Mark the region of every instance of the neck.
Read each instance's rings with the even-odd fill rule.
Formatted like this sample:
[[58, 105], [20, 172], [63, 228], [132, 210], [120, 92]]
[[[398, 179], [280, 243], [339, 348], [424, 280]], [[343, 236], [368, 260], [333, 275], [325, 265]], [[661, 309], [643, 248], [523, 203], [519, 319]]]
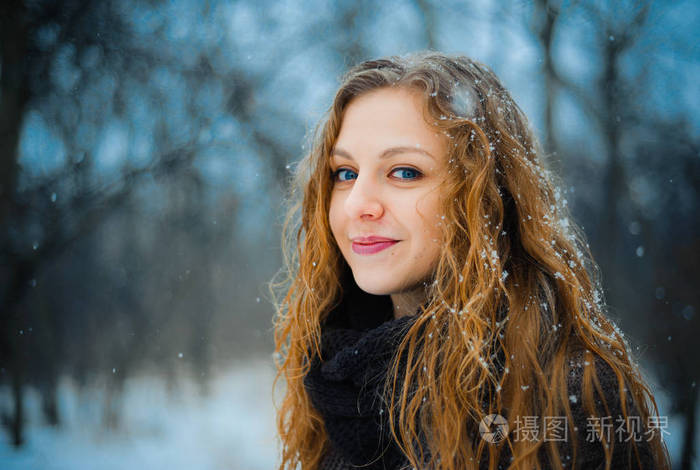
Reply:
[[426, 300], [427, 296], [425, 287], [423, 285], [411, 290], [390, 295], [393, 305], [394, 319], [408, 315], [412, 315], [416, 313], [418, 309]]

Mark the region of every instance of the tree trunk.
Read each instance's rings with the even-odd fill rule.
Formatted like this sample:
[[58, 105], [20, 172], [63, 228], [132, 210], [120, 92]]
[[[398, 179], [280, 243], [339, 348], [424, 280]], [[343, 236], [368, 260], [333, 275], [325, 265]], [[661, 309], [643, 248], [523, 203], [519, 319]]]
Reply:
[[23, 383], [23, 377], [20, 367], [16, 367], [11, 371], [12, 377], [13, 413], [10, 421], [12, 444], [17, 448], [22, 446], [24, 442], [23, 428], [24, 422], [24, 416], [23, 395], [22, 391]]
[[[13, 0], [0, 3], [0, 111], [0, 180], [0, 226], [5, 226], [14, 209], [18, 170], [17, 153], [19, 138], [25, 110], [29, 97], [28, 81], [26, 76], [27, 30], [22, 2], [17, 0]], [[16, 315], [14, 299], [18, 296], [13, 289], [19, 282], [15, 277], [16, 271], [15, 266], [7, 260], [9, 267], [4, 275], [9, 276], [10, 281], [0, 293], [2, 301], [0, 319], [0, 352], [8, 355], [2, 358], [3, 363], [8, 364], [14, 408], [8, 425], [12, 444], [16, 447], [23, 445], [23, 391], [24, 371], [19, 352], [23, 344], [12, 336], [19, 334], [13, 326]], [[8, 232], [3, 230], [0, 234], [0, 251], [7, 247], [7, 240], [3, 236]]]
[[58, 408], [56, 382], [53, 380], [45, 384], [41, 391], [42, 403], [42, 411], [47, 424], [55, 427], [59, 425], [60, 421]]
[[25, 109], [29, 96], [28, 82], [26, 75], [27, 29], [24, 19], [24, 11], [21, 1], [4, 2], [0, 9], [0, 63], [1, 67], [0, 78], [0, 129], [0, 226], [4, 223], [12, 208], [18, 173], [17, 156], [17, 147]]
[[536, 6], [542, 23], [537, 32], [537, 36], [543, 49], [543, 68], [545, 92], [544, 114], [545, 138], [545, 151], [549, 153], [556, 153], [557, 149], [553, 121], [554, 104], [557, 82], [555, 78], [554, 61], [552, 55], [552, 50], [555, 26], [559, 15], [559, 10], [547, 0], [536, 0]]
[[686, 407], [685, 416], [685, 429], [683, 434], [684, 438], [683, 449], [682, 449], [680, 470], [692, 470], [695, 456], [694, 445], [696, 438], [696, 421], [698, 402], [698, 389], [696, 385], [690, 390]]
[[433, 5], [427, 0], [417, 0], [416, 4], [422, 15], [424, 24], [424, 32], [426, 40], [426, 49], [432, 50], [436, 50], [435, 23], [435, 15]]
[[605, 71], [600, 84], [600, 89], [604, 105], [603, 121], [604, 139], [607, 161], [604, 169], [601, 207], [603, 208], [602, 223], [600, 230], [602, 254], [600, 262], [603, 273], [607, 274], [606, 284], [611, 296], [612, 304], [616, 303], [615, 297], [619, 295], [621, 291], [616, 274], [619, 269], [619, 261], [618, 239], [619, 224], [618, 211], [620, 200], [624, 193], [625, 177], [619, 153], [620, 127], [619, 95], [620, 89], [619, 65], [620, 49], [614, 42], [607, 42], [603, 56]]

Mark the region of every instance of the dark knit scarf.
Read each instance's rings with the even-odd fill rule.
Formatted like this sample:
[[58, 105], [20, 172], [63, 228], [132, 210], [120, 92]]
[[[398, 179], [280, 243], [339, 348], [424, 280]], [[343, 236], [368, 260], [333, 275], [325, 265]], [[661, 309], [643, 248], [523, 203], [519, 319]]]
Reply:
[[417, 314], [394, 319], [390, 296], [376, 296], [365, 293], [355, 286], [344, 298], [340, 305], [331, 312], [322, 326], [322, 361], [316, 356], [312, 361], [310, 370], [303, 382], [313, 405], [321, 413], [332, 446], [348, 462], [370, 470], [391, 469], [397, 468], [407, 460], [392, 438], [389, 426], [387, 406], [381, 396], [389, 367], [397, 346], [411, 324], [418, 318]]
[[[418, 317], [418, 313], [394, 319], [390, 296], [374, 296], [363, 292], [351, 281], [352, 287], [338, 306], [332, 310], [322, 325], [321, 345], [323, 361], [316, 357], [312, 359], [310, 371], [304, 379], [304, 385], [314, 407], [321, 413], [332, 448], [332, 454], [339, 455], [343, 463], [331, 468], [350, 468], [346, 463], [371, 470], [396, 469], [409, 462], [393, 440], [389, 427], [387, 407], [381, 396], [387, 373], [396, 348], [408, 329]], [[586, 441], [587, 418], [582, 406], [581, 384], [583, 375], [582, 354], [572, 354], [571, 364], [577, 364], [569, 372], [569, 395], [573, 397], [571, 407], [578, 435], [579, 457], [577, 468], [596, 468], [604, 460], [600, 443]], [[606, 400], [612, 405], [609, 416], [620, 416], [620, 410], [617, 379], [611, 368], [603, 360], [595, 360], [596, 369]], [[632, 451], [629, 443], [625, 442], [615, 448], [612, 468], [625, 468]], [[643, 439], [639, 444], [643, 469], [654, 468], [653, 457], [649, 447]], [[567, 463], [572, 456], [571, 447], [567, 441], [560, 447], [562, 460]], [[505, 448], [499, 462], [505, 468], [510, 460], [510, 454]], [[471, 435], [478, 436], [478, 430], [473, 423], [467, 423]], [[541, 458], [546, 468], [550, 468], [544, 447]], [[636, 407], [632, 404], [629, 416], [639, 416]], [[633, 398], [628, 394], [628, 404]]]

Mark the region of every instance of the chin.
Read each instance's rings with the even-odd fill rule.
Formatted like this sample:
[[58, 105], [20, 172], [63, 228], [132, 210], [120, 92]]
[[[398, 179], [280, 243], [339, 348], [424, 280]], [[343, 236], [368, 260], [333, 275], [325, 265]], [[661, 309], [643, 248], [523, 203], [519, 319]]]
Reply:
[[358, 276], [353, 274], [355, 281], [360, 289], [372, 295], [389, 295], [396, 290], [390, 285], [386, 284], [386, 277], [378, 276], [366, 276], [368, 277]]

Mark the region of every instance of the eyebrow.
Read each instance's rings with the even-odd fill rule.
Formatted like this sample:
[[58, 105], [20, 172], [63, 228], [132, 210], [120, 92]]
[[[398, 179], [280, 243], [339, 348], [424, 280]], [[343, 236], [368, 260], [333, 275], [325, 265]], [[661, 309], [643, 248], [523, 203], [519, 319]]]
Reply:
[[[431, 153], [419, 147], [401, 146], [396, 147], [392, 147], [385, 150], [379, 155], [379, 159], [388, 158], [397, 154], [404, 153], [417, 153], [425, 155], [435, 160], [438, 160]], [[330, 157], [337, 155], [355, 161], [349, 152], [337, 147], [336, 147], [331, 150]]]

